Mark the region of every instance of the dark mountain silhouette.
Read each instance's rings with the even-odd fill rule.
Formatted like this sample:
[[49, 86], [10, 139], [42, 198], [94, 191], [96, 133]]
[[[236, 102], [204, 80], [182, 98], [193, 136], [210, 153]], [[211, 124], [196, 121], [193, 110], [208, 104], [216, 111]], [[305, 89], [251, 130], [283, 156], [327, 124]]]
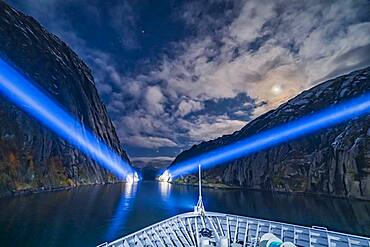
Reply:
[[[107, 114], [106, 109], [99, 97], [90, 70], [69, 47], [56, 36], [46, 31], [36, 20], [13, 9], [2, 1], [0, 1], [0, 56], [10, 62], [54, 98], [69, 112], [100, 137], [124, 159], [128, 160], [126, 153], [122, 150], [113, 125]], [[47, 190], [87, 184], [107, 183], [118, 181], [115, 177], [99, 166], [92, 160], [84, 155], [30, 117], [0, 95], [0, 195], [5, 195], [20, 191]]]
[[[283, 144], [228, 163], [214, 169], [205, 171], [205, 182], [213, 184], [223, 184], [247, 188], [272, 191], [313, 193], [337, 196], [370, 199], [370, 115], [359, 118]], [[260, 132], [312, 113], [336, 103], [370, 92], [370, 67], [333, 79], [326, 81], [302, 93], [275, 109], [264, 114], [252, 121], [240, 130], [230, 135], [223, 136], [214, 140], [203, 142], [178, 155], [173, 164], [190, 158], [202, 153], [234, 142]], [[191, 175], [180, 179], [176, 182], [189, 183], [194, 183], [197, 178]]]

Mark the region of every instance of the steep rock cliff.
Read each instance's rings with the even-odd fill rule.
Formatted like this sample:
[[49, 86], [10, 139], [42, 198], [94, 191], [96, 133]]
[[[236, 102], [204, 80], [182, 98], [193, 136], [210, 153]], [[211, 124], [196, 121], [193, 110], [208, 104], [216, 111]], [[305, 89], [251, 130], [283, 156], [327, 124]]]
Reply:
[[[370, 116], [364, 116], [321, 131], [277, 146], [231, 162], [211, 170], [205, 171], [205, 179], [207, 183], [234, 185], [252, 189], [287, 192], [298, 192], [323, 194], [344, 197], [350, 197], [370, 199]], [[275, 109], [260, 116], [232, 135], [223, 136], [217, 139], [201, 143], [182, 153], [175, 159], [174, 163], [190, 158], [201, 153], [239, 140], [265, 130], [317, 111], [331, 105], [360, 95], [366, 92], [370, 92], [370, 67], [369, 67], [322, 83], [304, 92]], [[192, 175], [179, 179], [178, 182], [192, 183], [196, 181], [196, 177]]]
[[[63, 107], [101, 138], [124, 158], [128, 160], [126, 153], [122, 150], [113, 125], [107, 114], [106, 107], [102, 104], [95, 87], [94, 80], [89, 69], [67, 45], [54, 35], [49, 33], [35, 20], [13, 9], [0, 0], [0, 56], [9, 61], [60, 103]], [[90, 159], [64, 141], [2, 97], [0, 95], [0, 196], [23, 190], [44, 190], [87, 184], [113, 182], [117, 179]]]

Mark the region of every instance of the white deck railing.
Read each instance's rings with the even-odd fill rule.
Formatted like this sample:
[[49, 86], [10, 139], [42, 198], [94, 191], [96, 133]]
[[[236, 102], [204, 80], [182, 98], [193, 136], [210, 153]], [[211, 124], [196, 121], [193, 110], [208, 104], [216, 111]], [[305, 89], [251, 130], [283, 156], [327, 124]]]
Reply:
[[176, 247], [199, 246], [200, 233], [201, 229], [206, 228], [212, 232], [210, 239], [210, 243], [217, 243], [220, 237], [227, 237], [229, 241], [229, 246], [232, 242], [233, 245], [243, 247], [258, 246], [259, 238], [264, 234], [269, 232], [274, 234], [283, 241], [288, 241], [292, 242], [297, 246], [306, 246], [355, 247], [370, 247], [370, 238], [358, 236], [326, 230], [326, 228], [318, 227], [307, 227], [290, 224], [235, 215], [207, 212], [205, 217], [193, 212], [178, 215], [162, 221], [109, 243], [103, 243], [98, 247], [145, 247], [149, 246], [158, 247], [163, 247], [172, 246]]

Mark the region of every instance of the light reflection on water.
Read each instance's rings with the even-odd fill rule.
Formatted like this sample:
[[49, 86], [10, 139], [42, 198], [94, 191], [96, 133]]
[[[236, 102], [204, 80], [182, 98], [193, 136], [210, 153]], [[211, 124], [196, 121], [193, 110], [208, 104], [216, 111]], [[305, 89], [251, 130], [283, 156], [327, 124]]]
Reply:
[[172, 184], [165, 182], [159, 182], [158, 185], [159, 183], [160, 194], [162, 198], [163, 199], [165, 200], [166, 199], [170, 196], [169, 195], [171, 188]]
[[124, 193], [120, 196], [120, 197], [116, 210], [113, 217], [112, 217], [110, 225], [108, 229], [106, 239], [107, 241], [111, 241], [115, 239], [120, 233], [120, 229], [124, 228], [125, 222], [126, 224], [127, 214], [131, 212], [134, 203], [132, 202], [135, 200], [136, 196], [137, 189], [139, 185], [136, 183], [129, 183], [121, 186], [123, 186]]
[[[197, 187], [172, 185], [164, 183], [148, 182], [143, 182], [129, 186], [124, 184], [89, 186], [67, 191], [37, 194], [34, 195], [0, 199], [0, 246], [26, 246], [93, 246], [108, 240], [112, 240], [179, 213], [191, 211], [197, 200]], [[287, 195], [253, 191], [223, 190], [204, 188], [203, 193], [205, 206], [207, 210], [243, 215], [311, 226], [316, 225], [326, 226], [330, 229], [370, 236], [370, 203], [363, 201], [353, 201], [321, 197]]]

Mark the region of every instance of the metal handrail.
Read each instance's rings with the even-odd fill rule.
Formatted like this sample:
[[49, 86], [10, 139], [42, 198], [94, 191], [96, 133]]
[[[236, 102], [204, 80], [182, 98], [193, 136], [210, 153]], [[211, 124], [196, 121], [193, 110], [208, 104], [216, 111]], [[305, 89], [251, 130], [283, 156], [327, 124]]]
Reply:
[[[335, 240], [335, 236], [339, 236], [343, 238], [348, 238], [349, 244], [352, 242], [351, 239], [356, 239], [368, 241], [370, 245], [370, 238], [358, 236], [350, 234], [338, 232], [331, 231], [324, 227], [314, 226], [310, 227], [302, 226], [286, 223], [278, 222], [274, 221], [243, 216], [239, 216], [235, 215], [218, 213], [214, 212], [206, 212], [207, 217], [215, 217], [216, 219], [220, 218], [239, 220], [243, 220], [247, 222], [254, 222], [258, 224], [256, 225], [267, 224], [267, 225], [274, 224], [282, 227], [281, 229], [286, 228], [294, 229], [296, 228], [300, 230], [301, 234], [305, 230], [311, 239], [311, 233], [314, 233], [314, 236], [319, 234], [319, 236], [326, 237], [329, 245], [331, 240]], [[197, 224], [201, 222], [196, 220], [196, 218], [201, 217], [198, 213], [194, 212], [188, 212], [190, 213], [185, 213], [174, 216], [167, 219], [159, 222], [123, 237], [116, 240], [110, 243], [103, 243], [97, 247], [102, 247], [115, 246], [113, 245], [124, 243], [125, 240], [128, 240], [149, 230], [170, 222], [176, 219], [180, 220], [184, 219], [188, 219], [194, 218], [194, 222], [196, 229], [198, 228]], [[193, 235], [198, 236], [199, 232], [197, 230]], [[159, 235], [158, 238], [161, 240]], [[191, 228], [191, 224], [189, 227]], [[235, 230], [238, 231], [238, 229]]]

